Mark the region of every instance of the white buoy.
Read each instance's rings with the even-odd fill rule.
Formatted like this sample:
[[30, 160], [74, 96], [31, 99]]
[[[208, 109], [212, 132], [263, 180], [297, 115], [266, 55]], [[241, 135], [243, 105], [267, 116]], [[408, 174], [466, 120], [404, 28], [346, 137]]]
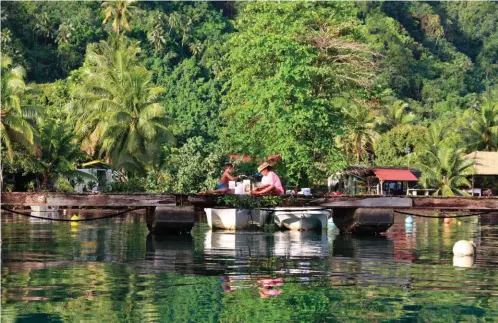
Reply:
[[409, 217], [406, 217], [405, 222], [406, 223], [413, 223], [413, 218], [411, 216], [407, 216]]
[[459, 240], [461, 241], [456, 242], [454, 246], [453, 247], [453, 255], [459, 257], [470, 256], [474, 255], [475, 247], [474, 243], [471, 241], [463, 240]]
[[472, 267], [474, 263], [474, 257], [472, 256], [454, 256], [453, 259], [453, 266], [457, 267], [468, 268]]

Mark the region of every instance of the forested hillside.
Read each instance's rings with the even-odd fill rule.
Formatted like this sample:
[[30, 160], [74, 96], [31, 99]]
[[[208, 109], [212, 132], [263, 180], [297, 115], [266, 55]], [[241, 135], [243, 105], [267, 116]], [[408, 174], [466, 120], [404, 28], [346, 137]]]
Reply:
[[35, 187], [45, 189], [56, 183], [57, 189], [71, 191], [67, 178], [81, 162], [96, 159], [106, 160], [116, 169], [125, 169], [131, 180], [116, 190], [193, 192], [214, 187], [222, 165], [230, 153], [262, 157], [277, 154], [282, 156], [277, 171], [285, 183], [316, 185], [338, 170], [353, 164], [417, 167], [425, 173], [419, 184], [428, 187], [461, 186], [472, 167], [462, 156], [475, 150], [498, 151], [498, 3], [490, 2], [173, 2], [34, 2], [2, 2], [1, 21], [2, 69], [2, 165], [4, 188], [22, 190]]

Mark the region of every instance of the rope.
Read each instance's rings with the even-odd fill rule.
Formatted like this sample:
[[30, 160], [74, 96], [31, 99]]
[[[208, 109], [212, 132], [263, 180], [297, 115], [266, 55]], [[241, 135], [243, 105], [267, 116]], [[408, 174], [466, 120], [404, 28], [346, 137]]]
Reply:
[[[278, 210], [275, 208], [257, 208], [264, 211], [270, 211], [275, 212], [279, 211], [288, 212], [302, 212], [304, 208], [308, 210], [308, 208], [309, 207], [304, 206], [302, 207], [295, 207], [292, 209], [279, 208]], [[332, 209], [331, 207], [327, 208], [318, 208], [314, 207], [311, 209], [309, 209], [309, 211], [317, 211], [328, 210]]]
[[39, 219], [55, 221], [64, 222], [84, 222], [98, 220], [116, 217], [124, 214], [129, 212], [139, 210], [144, 208], [129, 209], [118, 213], [105, 216], [97, 218], [85, 219], [72, 220], [70, 219], [57, 219], [45, 217], [37, 216], [25, 213], [12, 210], [9, 209], [2, 206], [1, 209], [16, 214]]
[[466, 214], [450, 216], [433, 216], [417, 214], [406, 212], [396, 210], [395, 212], [401, 214], [407, 215], [420, 217], [427, 218], [442, 218], [440, 219], [449, 218], [460, 218], [477, 216], [485, 214], [488, 214], [494, 211], [482, 212], [478, 213]]

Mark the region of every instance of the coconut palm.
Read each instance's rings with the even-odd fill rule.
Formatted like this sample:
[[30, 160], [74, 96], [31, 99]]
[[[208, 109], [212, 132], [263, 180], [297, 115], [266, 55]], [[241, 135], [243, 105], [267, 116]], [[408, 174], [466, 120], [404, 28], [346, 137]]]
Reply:
[[36, 19], [37, 21], [34, 28], [38, 35], [40, 35], [46, 38], [51, 38], [52, 36], [52, 32], [50, 24], [50, 20], [48, 15], [45, 11], [39, 15], [37, 15]]
[[454, 139], [451, 135], [448, 130], [440, 120], [436, 120], [429, 126], [425, 135], [417, 147], [417, 150], [414, 152], [418, 155], [422, 155], [429, 151], [436, 152], [440, 146], [454, 144]]
[[193, 56], [198, 56], [202, 53], [203, 47], [202, 43], [199, 40], [198, 42], [190, 44], [189, 48]]
[[162, 50], [166, 42], [166, 40], [164, 37], [164, 31], [162, 25], [159, 23], [154, 26], [154, 28], [147, 34], [147, 38], [149, 41], [154, 47], [157, 52], [163, 51]]
[[163, 144], [173, 141], [173, 137], [167, 126], [170, 121], [160, 100], [160, 95], [164, 92], [164, 88], [155, 86], [152, 81], [152, 74], [138, 64], [137, 54], [140, 50], [137, 45], [123, 39], [110, 43], [103, 41], [88, 49], [84, 82], [80, 87], [76, 95], [78, 100], [76, 106], [76, 132], [82, 136], [84, 145], [93, 145], [93, 152], [109, 160], [115, 168], [125, 167], [129, 168], [133, 166], [142, 170], [149, 168], [153, 161], [153, 152]]
[[1, 82], [1, 124], [0, 131], [2, 144], [6, 147], [9, 158], [12, 160], [14, 153], [14, 144], [16, 143], [30, 151], [34, 151], [35, 146], [34, 139], [34, 130], [29, 121], [37, 118], [38, 114], [36, 108], [24, 106], [21, 106], [21, 97], [28, 88], [24, 82], [25, 72], [23, 68], [19, 66], [11, 67], [12, 61], [9, 57], [5, 56], [1, 60], [1, 67], [2, 71]]
[[173, 29], [178, 29], [181, 25], [183, 20], [182, 15], [175, 11], [176, 12], [171, 13], [168, 18], [168, 23], [170, 27], [169, 32], [170, 34], [172, 30]]
[[65, 43], [70, 43], [72, 37], [75, 30], [72, 24], [67, 22], [65, 22], [60, 25], [57, 32], [57, 36], [56, 41], [58, 44]]
[[413, 122], [416, 116], [412, 113], [407, 113], [406, 109], [407, 111], [409, 104], [401, 100], [397, 100], [392, 103], [386, 105], [382, 115], [379, 118], [379, 124], [383, 125], [388, 130], [393, 128], [398, 125], [409, 124]]
[[345, 130], [343, 135], [336, 137], [336, 144], [350, 160], [353, 160], [358, 163], [365, 161], [368, 161], [368, 153], [373, 151], [375, 143], [379, 136], [379, 135], [375, 130], [376, 124], [376, 120], [375, 116], [369, 108], [358, 103], [354, 103], [351, 107], [343, 108], [343, 113], [346, 119], [345, 124]]
[[76, 171], [76, 167], [77, 163], [83, 160], [86, 155], [76, 143], [76, 139], [73, 133], [63, 125], [52, 122], [48, 122], [41, 130], [40, 137], [41, 157], [35, 161], [37, 168], [40, 169], [42, 176], [42, 187], [46, 189], [50, 179], [56, 181], [67, 177], [76, 175], [83, 176], [88, 176], [88, 174]]
[[494, 102], [490, 99], [487, 99], [477, 112], [472, 115], [472, 111], [466, 112], [466, 117], [471, 120], [470, 124], [468, 125], [470, 148], [483, 151], [498, 151], [498, 102]]
[[134, 0], [127, 0], [123, 1], [107, 1], [102, 3], [103, 11], [105, 17], [102, 24], [106, 24], [109, 19], [113, 19], [112, 28], [116, 34], [120, 35], [122, 29], [131, 30], [129, 22], [130, 19], [137, 10], [137, 8], [133, 4]]
[[456, 195], [467, 195], [467, 193], [459, 189], [462, 187], [471, 187], [467, 177], [473, 173], [473, 160], [469, 159], [463, 159], [462, 150], [444, 146], [438, 146], [436, 151], [427, 151], [426, 154], [420, 157], [416, 165], [421, 170], [422, 175], [418, 182], [424, 187], [427, 188], [437, 189], [433, 195], [453, 196]]

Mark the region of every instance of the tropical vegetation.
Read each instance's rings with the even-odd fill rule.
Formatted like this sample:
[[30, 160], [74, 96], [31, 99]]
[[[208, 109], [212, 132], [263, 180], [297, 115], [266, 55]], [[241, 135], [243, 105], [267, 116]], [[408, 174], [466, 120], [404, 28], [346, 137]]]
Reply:
[[351, 164], [369, 164], [410, 167], [440, 163], [424, 175], [420, 185], [436, 189], [443, 194], [459, 194], [469, 169], [460, 156], [476, 150], [498, 151], [498, 3], [436, 2], [249, 2], [245, 3], [97, 1], [59, 3], [33, 2], [6, 2], [2, 7], [1, 43], [2, 47], [2, 113], [1, 124], [4, 182], [22, 191], [31, 180], [44, 187], [68, 170], [76, 170], [81, 158], [71, 157], [67, 169], [51, 168], [49, 176], [45, 174], [50, 161], [46, 160], [47, 124], [62, 127], [73, 145], [88, 155], [82, 159], [102, 159], [126, 173], [134, 184], [120, 189], [193, 192], [211, 187], [230, 154], [249, 155], [260, 161], [267, 155], [279, 155], [278, 172], [284, 182], [302, 185], [319, 185], [329, 175]]

